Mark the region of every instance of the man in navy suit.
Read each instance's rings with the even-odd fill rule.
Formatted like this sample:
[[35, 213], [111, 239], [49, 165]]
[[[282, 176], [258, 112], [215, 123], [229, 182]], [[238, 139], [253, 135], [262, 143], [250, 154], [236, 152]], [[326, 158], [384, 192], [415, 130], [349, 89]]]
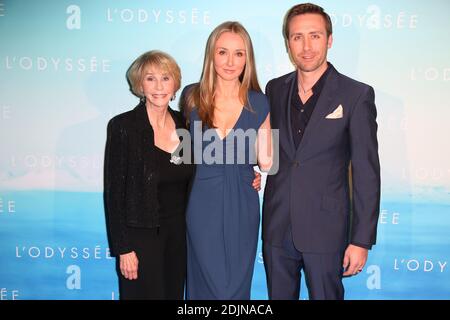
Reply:
[[[264, 261], [270, 299], [299, 299], [301, 270], [304, 271], [310, 299], [344, 299], [343, 276], [355, 275], [362, 271], [367, 259], [368, 252], [375, 243], [380, 201], [380, 170], [378, 153], [376, 111], [373, 88], [340, 74], [327, 60], [327, 50], [332, 46], [332, 26], [330, 16], [320, 7], [310, 3], [293, 6], [286, 14], [284, 24], [284, 36], [291, 60], [296, 66], [296, 71], [272, 80], [267, 84], [266, 93], [270, 100], [272, 128], [279, 129], [280, 147], [279, 170], [276, 175], [268, 176], [264, 197], [263, 220]], [[351, 171], [351, 184], [349, 180], [349, 171]]]

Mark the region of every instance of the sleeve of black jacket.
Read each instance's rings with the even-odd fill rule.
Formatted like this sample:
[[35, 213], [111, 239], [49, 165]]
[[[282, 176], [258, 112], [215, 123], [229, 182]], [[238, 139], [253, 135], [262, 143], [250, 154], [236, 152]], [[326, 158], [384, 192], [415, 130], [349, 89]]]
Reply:
[[125, 217], [126, 217], [126, 208], [125, 204], [126, 188], [127, 166], [127, 132], [117, 117], [111, 120], [108, 124], [104, 164], [104, 197], [107, 227], [110, 249], [113, 256], [117, 256], [132, 251], [127, 240]]

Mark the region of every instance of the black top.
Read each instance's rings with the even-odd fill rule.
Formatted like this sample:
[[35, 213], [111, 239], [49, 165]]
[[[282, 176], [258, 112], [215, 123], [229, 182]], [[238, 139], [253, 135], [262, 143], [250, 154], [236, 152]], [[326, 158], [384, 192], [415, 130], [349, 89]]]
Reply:
[[312, 88], [313, 95], [304, 103], [301, 100], [298, 93], [298, 90], [294, 90], [298, 87], [298, 70], [294, 82], [294, 89], [292, 93], [291, 104], [291, 124], [294, 143], [297, 149], [302, 139], [308, 123], [311, 116], [319, 98], [325, 82], [331, 68], [328, 67], [327, 69], [315, 84]]
[[165, 151], [155, 146], [156, 154], [156, 158], [158, 165], [159, 176], [158, 183], [158, 198], [160, 223], [164, 225], [164, 219], [184, 215], [188, 198], [188, 192], [190, 180], [193, 174], [193, 165], [186, 164], [182, 163], [178, 164], [174, 160], [171, 153]]

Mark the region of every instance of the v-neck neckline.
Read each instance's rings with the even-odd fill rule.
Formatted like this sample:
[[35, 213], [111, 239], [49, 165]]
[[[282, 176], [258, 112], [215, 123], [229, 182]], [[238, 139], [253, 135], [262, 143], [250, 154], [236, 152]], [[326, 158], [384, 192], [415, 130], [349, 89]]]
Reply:
[[[241, 117], [244, 112], [245, 106], [243, 106], [239, 115], [239, 116], [236, 121], [234, 125], [231, 129], [225, 129], [225, 131], [228, 130], [235, 130], [236, 127]], [[230, 133], [229, 131], [222, 139], [220, 136], [218, 130], [218, 128], [214, 128], [215, 133], [218, 137], [220, 141], [225, 141], [228, 136]]]

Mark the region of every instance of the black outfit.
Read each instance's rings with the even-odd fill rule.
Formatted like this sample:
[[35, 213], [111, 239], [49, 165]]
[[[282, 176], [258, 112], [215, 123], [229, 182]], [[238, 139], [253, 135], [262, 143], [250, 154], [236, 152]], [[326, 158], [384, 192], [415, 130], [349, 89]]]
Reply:
[[[120, 299], [183, 299], [186, 262], [185, 223], [185, 209], [188, 197], [189, 187], [194, 168], [193, 165], [170, 163], [171, 155], [155, 146], [153, 130], [150, 124], [144, 103], [140, 103], [134, 110], [116, 116], [109, 122], [105, 154], [104, 175], [104, 194], [108, 233], [112, 254], [116, 256], [133, 251], [135, 251], [139, 260], [137, 280], [128, 280], [123, 277], [118, 268]], [[169, 108], [169, 112], [174, 120], [177, 129], [185, 127], [185, 122], [180, 113]]]

